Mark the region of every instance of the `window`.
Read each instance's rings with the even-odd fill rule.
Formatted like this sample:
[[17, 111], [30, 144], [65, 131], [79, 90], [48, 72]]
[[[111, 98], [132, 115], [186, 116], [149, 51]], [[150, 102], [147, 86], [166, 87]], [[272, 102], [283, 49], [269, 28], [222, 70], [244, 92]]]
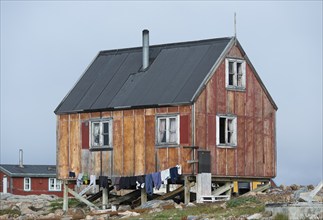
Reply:
[[237, 145], [237, 125], [236, 120], [237, 122], [236, 116], [229, 116], [223, 115], [225, 116], [217, 116], [216, 120], [217, 130], [217, 145], [220, 146], [229, 146], [233, 147]]
[[91, 147], [92, 149], [99, 148], [105, 148], [112, 147], [112, 119], [103, 119], [105, 120], [97, 121], [92, 121], [91, 124], [91, 130], [90, 135]]
[[227, 88], [240, 89], [245, 89], [246, 84], [246, 80], [245, 62], [244, 60], [232, 59], [226, 59], [226, 86]]
[[31, 178], [26, 177], [25, 179], [24, 177], [24, 191], [30, 191], [31, 189]]
[[49, 191], [61, 191], [61, 185], [62, 185], [61, 181], [56, 179], [57, 178], [49, 178]]
[[170, 116], [158, 116], [157, 119], [157, 124], [156, 133], [157, 141], [156, 141], [158, 145], [169, 144], [175, 145], [179, 144], [179, 122], [178, 117], [177, 115], [174, 115]]

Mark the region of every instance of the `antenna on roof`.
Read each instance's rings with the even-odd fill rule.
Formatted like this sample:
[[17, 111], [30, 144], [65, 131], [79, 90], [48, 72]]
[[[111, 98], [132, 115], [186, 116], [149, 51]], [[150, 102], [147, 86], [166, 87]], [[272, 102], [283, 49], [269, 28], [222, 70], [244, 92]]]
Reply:
[[234, 36], [235, 42], [236, 44], [236, 39], [237, 35], [236, 30], [236, 12], [234, 12]]

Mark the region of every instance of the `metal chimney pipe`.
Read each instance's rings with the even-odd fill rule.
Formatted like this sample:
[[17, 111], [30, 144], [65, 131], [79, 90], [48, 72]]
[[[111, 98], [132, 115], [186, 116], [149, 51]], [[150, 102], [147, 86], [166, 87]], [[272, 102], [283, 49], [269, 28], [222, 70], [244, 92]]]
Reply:
[[23, 168], [24, 167], [23, 164], [23, 150], [21, 149], [19, 149], [19, 167]]
[[143, 65], [142, 69], [144, 70], [145, 69], [149, 66], [149, 32], [146, 28], [145, 31], [144, 29], [142, 33], [143, 35], [143, 39], [142, 37], [143, 43], [143, 54], [142, 52]]

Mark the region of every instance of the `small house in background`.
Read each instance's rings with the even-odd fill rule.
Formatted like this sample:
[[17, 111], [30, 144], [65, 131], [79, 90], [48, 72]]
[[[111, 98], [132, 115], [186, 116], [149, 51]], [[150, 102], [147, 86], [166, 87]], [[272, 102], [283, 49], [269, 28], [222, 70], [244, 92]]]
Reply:
[[28, 165], [22, 163], [22, 150], [20, 150], [20, 163], [15, 165], [11, 164], [0, 164], [0, 177], [1, 183], [0, 192], [5, 193], [11, 193], [17, 195], [26, 195], [53, 194], [61, 197], [63, 196], [61, 180], [56, 179], [56, 165]]
[[177, 183], [181, 184], [193, 181], [198, 173], [211, 173], [212, 186], [234, 181], [248, 183], [255, 181], [268, 182], [276, 176], [276, 105], [236, 37], [231, 37], [149, 46], [148, 39], [148, 30], [143, 31], [143, 47], [101, 51], [75, 85], [55, 110], [57, 117], [57, 178], [68, 181], [70, 172], [83, 173], [90, 175], [113, 177], [127, 177], [144, 175], [181, 165], [181, 177]]

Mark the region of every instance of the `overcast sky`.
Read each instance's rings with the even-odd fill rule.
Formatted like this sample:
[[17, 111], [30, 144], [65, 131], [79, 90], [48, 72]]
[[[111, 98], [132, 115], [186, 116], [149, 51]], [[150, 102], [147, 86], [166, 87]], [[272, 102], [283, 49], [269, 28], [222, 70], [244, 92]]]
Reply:
[[104, 1], [42, 1], [1, 1], [1, 150], [0, 163], [18, 164], [19, 147], [24, 150], [24, 164], [56, 164], [56, 118], [53, 111], [72, 87], [96, 55], [101, 50], [141, 46], [141, 31], [146, 28], [150, 30], [150, 44], [157, 44], [197, 40], [230, 36], [234, 35], [233, 16], [237, 12], [237, 37], [279, 108], [277, 114], [277, 140], [278, 174], [275, 180], [279, 184], [317, 184], [322, 178], [322, 21], [322, 1], [288, 1], [284, 2], [272, 1], [247, 2], [193, 1], [157, 1], [153, 2], [125, 1], [120, 2]]

